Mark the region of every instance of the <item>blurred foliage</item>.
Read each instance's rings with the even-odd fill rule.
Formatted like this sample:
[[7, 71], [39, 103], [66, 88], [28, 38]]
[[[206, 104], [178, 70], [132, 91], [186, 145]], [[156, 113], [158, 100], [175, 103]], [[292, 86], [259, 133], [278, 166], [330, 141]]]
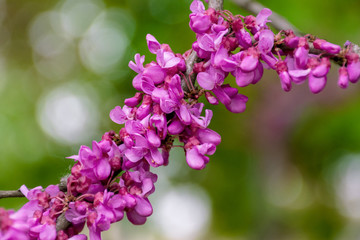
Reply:
[[[137, 52], [146, 56], [146, 63], [155, 59], [147, 50], [145, 35], [150, 32], [162, 43], [168, 43], [174, 51], [182, 53], [189, 49], [195, 37], [188, 26], [188, 19], [190, 0], [103, 0], [92, 1], [98, 14], [91, 20], [86, 18], [86, 10], [75, 12], [67, 25], [61, 22], [67, 13], [63, 1], [55, 0], [10, 1], [0, 0], [0, 146], [1, 160], [0, 189], [16, 189], [25, 183], [28, 187], [45, 186], [56, 183], [67, 173], [72, 161], [64, 157], [76, 154], [80, 145], [89, 145], [92, 139], [100, 140], [102, 133], [111, 129], [118, 130], [119, 126], [110, 121], [107, 114], [115, 105], [121, 105], [124, 99], [135, 94], [130, 81], [136, 75], [128, 69], [127, 64]], [[304, 85], [294, 87], [293, 93], [283, 93], [276, 75], [266, 72], [263, 80], [257, 85], [242, 90], [250, 99], [246, 113], [238, 115], [231, 114], [222, 106], [213, 106], [214, 116], [211, 127], [222, 135], [222, 143], [204, 171], [187, 170], [189, 174], [171, 177], [173, 184], [193, 183], [205, 189], [211, 200], [213, 213], [207, 238], [222, 239], [356, 239], [360, 237], [360, 229], [350, 227], [360, 219], [360, 214], [348, 215], [346, 197], [340, 194], [347, 185], [336, 185], [347, 176], [337, 168], [347, 164], [346, 156], [354, 155], [353, 161], [360, 161], [360, 126], [358, 122], [360, 111], [359, 87], [351, 85], [346, 91], [335, 89], [337, 75], [334, 70], [325, 92], [312, 97]], [[360, 2], [355, 0], [327, 1], [262, 0], [261, 3], [285, 17], [303, 32], [311, 33], [341, 45], [347, 40], [359, 43], [360, 31], [358, 27]], [[90, 103], [81, 106], [94, 111], [95, 115], [86, 115], [80, 124], [88, 135], [75, 141], [65, 141], [61, 136], [69, 137], [64, 129], [57, 129], [58, 134], [45, 133], [42, 120], [43, 108], [54, 90], [72, 84], [79, 87], [72, 96], [82, 93]], [[76, 122], [75, 113], [67, 111], [68, 106], [62, 106], [58, 112], [52, 112], [54, 118], [60, 114], [60, 121]], [[114, 36], [115, 46], [121, 45], [122, 58], [113, 60], [106, 36]], [[86, 26], [79, 35], [71, 35], [58, 25], [70, 28], [77, 25], [76, 19]], [[25, 200], [3, 199], [0, 205], [9, 208], [18, 208]], [[225, 8], [236, 14], [245, 12], [230, 1], [225, 1]], [[110, 28], [108, 32], [95, 32], [102, 29], [101, 14]], [[360, 191], [360, 179], [353, 179], [353, 191]], [[350, 199], [353, 206], [360, 206], [360, 196]], [[52, 17], [39, 20], [37, 24], [34, 20], [48, 12]], [[94, 23], [100, 24], [99, 28], [92, 27]], [[106, 34], [101, 37], [92, 34]], [[95, 126], [88, 123], [94, 120]], [[36, 42], [31, 40], [32, 33]]]

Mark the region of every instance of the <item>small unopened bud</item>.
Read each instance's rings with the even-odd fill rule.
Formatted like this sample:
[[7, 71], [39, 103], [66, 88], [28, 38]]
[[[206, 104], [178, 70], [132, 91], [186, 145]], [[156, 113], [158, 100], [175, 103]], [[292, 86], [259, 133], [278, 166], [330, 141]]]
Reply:
[[103, 202], [103, 198], [104, 194], [101, 192], [97, 192], [94, 197], [94, 206], [98, 206], [99, 204]]
[[87, 217], [88, 224], [93, 225], [95, 222], [97, 218], [98, 214], [94, 211], [92, 212], [90, 212]]
[[40, 205], [45, 208], [48, 208], [50, 206], [49, 203], [50, 199], [50, 195], [46, 192], [42, 192], [37, 195], [38, 202], [39, 200], [39, 205]]
[[205, 13], [206, 15], [210, 16], [210, 18], [211, 22], [216, 23], [217, 23], [218, 19], [218, 17], [215, 9], [211, 8], [210, 8], [206, 10]]
[[111, 131], [104, 133], [103, 137], [102, 135], [102, 140], [105, 140], [112, 141], [115, 134], [115, 133], [112, 129]]
[[132, 184], [133, 183], [133, 179], [131, 177], [130, 173], [126, 171], [126, 173], [125, 171], [121, 177], [124, 181], [125, 185], [128, 186]]
[[142, 98], [142, 93], [138, 92], [137, 92], [134, 97], [129, 98], [125, 99], [124, 103], [126, 103], [124, 104], [130, 107], [134, 107], [136, 106], [141, 102]]
[[218, 105], [219, 103], [218, 99], [209, 92], [205, 92], [205, 96], [208, 102], [213, 105]]
[[131, 193], [129, 194], [135, 195], [139, 195], [143, 192], [142, 191], [139, 187], [134, 185], [134, 186], [131, 187], [129, 191]]
[[222, 43], [226, 49], [230, 51], [234, 51], [238, 46], [239, 44], [237, 38], [233, 37], [224, 37]]
[[81, 176], [78, 180], [78, 183], [76, 188], [77, 192], [82, 193], [86, 193], [89, 188], [91, 184], [91, 180], [85, 176]]
[[57, 240], [67, 240], [69, 238], [67, 234], [62, 230], [61, 230], [57, 232]]
[[338, 54], [340, 52], [341, 48], [339, 45], [337, 45], [330, 43], [325, 40], [321, 39], [317, 39], [313, 42], [314, 48], [322, 50], [327, 52], [331, 54]]
[[80, 172], [82, 167], [81, 166], [79, 163], [77, 163], [72, 167], [71, 172], [71, 174], [76, 178], [77, 178], [81, 177], [81, 173]]
[[242, 19], [239, 18], [237, 19], [234, 21], [233, 20], [232, 27], [235, 32], [236, 32], [241, 30], [244, 26], [243, 21], [242, 23]]
[[121, 169], [121, 162], [122, 162], [120, 157], [118, 156], [113, 157], [112, 160], [111, 158], [109, 162], [111, 167], [113, 171], [116, 171]]
[[203, 62], [196, 63], [194, 64], [193, 71], [196, 73], [203, 72], [205, 71], [204, 62], [202, 61]]

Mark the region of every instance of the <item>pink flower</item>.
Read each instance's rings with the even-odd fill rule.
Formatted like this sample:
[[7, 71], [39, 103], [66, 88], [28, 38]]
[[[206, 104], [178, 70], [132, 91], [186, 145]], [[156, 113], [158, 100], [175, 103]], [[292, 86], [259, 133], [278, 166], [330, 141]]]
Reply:
[[206, 14], [205, 9], [205, 8], [202, 2], [198, 0], [194, 0], [191, 5], [190, 8], [192, 12], [192, 14], [190, 14], [190, 21], [189, 25], [192, 30], [196, 33], [197, 33], [201, 34], [206, 32], [211, 27], [212, 23], [209, 15]]

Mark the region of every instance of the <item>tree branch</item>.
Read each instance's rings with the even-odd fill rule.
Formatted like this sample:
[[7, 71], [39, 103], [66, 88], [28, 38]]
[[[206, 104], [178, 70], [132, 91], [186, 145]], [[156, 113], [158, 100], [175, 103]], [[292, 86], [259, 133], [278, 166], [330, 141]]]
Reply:
[[[291, 29], [297, 35], [305, 35], [300, 31], [293, 25], [283, 17], [277, 13], [273, 12], [271, 16], [268, 18], [273, 22], [269, 23], [278, 30], [287, 30]], [[256, 14], [260, 12], [265, 7], [261, 4], [255, 1], [249, 0], [233, 0], [233, 2], [243, 9], [254, 14]]]
[[[273, 12], [271, 16], [268, 18], [272, 21], [270, 23], [273, 27], [279, 31], [282, 30], [287, 30], [291, 29], [297, 36], [304, 36], [305, 34], [300, 31], [293, 25], [283, 17], [277, 13]], [[251, 0], [234, 0], [232, 1], [240, 7], [254, 14], [258, 14], [265, 6], [255, 1]], [[318, 49], [315, 49], [313, 43], [309, 41], [309, 52], [313, 54], [317, 54], [325, 53], [325, 52]], [[344, 58], [335, 57], [331, 57], [332, 60], [339, 65], [342, 66], [344, 62]], [[357, 45], [352, 43], [352, 51], [358, 55], [359, 55], [360, 58], [360, 47]]]
[[[7, 190], [3, 191], [0, 191], [0, 199], [5, 198], [10, 198], [25, 197], [21, 191], [19, 190]], [[65, 215], [63, 212], [57, 219], [56, 226], [56, 230], [58, 231], [67, 229], [71, 224], [70, 222], [66, 220]], [[61, 179], [59, 184], [58, 185], [60, 191], [65, 192], [67, 191], [67, 180], [68, 176], [66, 176]]]
[[[0, 199], [5, 198], [14, 198], [25, 197], [21, 191], [19, 190], [0, 190]], [[58, 183], [58, 186], [60, 191], [65, 192], [67, 191], [67, 180], [68, 176], [61, 178], [59, 185]]]
[[[186, 71], [185, 76], [186, 78], [191, 80], [194, 85], [195, 82], [195, 78], [194, 74], [192, 77], [191, 74], [193, 73], [193, 69], [194, 65], [199, 59], [195, 51], [192, 50], [192, 51], [189, 55], [186, 60]], [[209, 0], [209, 5], [208, 3], [209, 8], [212, 8], [216, 10], [217, 11], [223, 10], [223, 0]], [[188, 93], [191, 92], [186, 83], [186, 80], [183, 78], [181, 83], [183, 91]]]
[[218, 11], [223, 10], [223, 0], [209, 0], [209, 8], [212, 8]]
[[13, 198], [26, 197], [19, 191], [21, 190], [10, 190], [6, 191], [7, 190], [3, 191], [0, 191], [0, 199], [5, 198]]
[[359, 55], [360, 58], [360, 46], [355, 44], [354, 43], [352, 48], [353, 52], [354, 52]]
[[64, 230], [68, 228], [71, 224], [65, 217], [65, 213], [63, 213], [57, 218], [56, 225], [56, 231]]
[[[186, 60], [186, 69], [185, 76], [186, 78], [191, 80], [194, 86], [195, 81], [195, 77], [194, 75], [190, 75], [192, 74], [194, 65], [198, 60], [199, 59], [196, 52], [192, 50]], [[191, 89], [189, 89], [185, 79], [183, 77], [181, 84], [183, 91], [188, 93], [191, 92]]]
[[67, 175], [61, 178], [59, 185], [58, 183], [59, 190], [63, 192], [67, 192], [67, 180], [70, 175], [70, 174]]

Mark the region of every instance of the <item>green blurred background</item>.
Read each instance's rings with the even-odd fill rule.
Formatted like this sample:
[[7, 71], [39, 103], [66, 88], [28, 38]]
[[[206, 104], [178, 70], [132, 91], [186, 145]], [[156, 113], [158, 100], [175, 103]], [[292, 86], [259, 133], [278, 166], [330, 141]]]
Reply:
[[[311, 94], [306, 84], [295, 86], [290, 93], [283, 93], [276, 73], [267, 71], [259, 84], [240, 90], [250, 98], [245, 113], [237, 115], [227, 112], [223, 106], [213, 106], [214, 115], [211, 128], [222, 134], [222, 142], [205, 170], [195, 171], [186, 166], [184, 154], [179, 148], [171, 152], [170, 166], [156, 170], [159, 175], [157, 190], [151, 197], [154, 207], [154, 214], [144, 226], [131, 226], [126, 220], [117, 224], [103, 236], [107, 239], [272, 239], [283, 240], [312, 239], [343, 240], [360, 238], [360, 126], [360, 86], [352, 85], [345, 91], [336, 86], [338, 66], [333, 66], [326, 89], [318, 95]], [[188, 26], [188, 19], [190, 0], [46, 0], [0, 0], [0, 189], [18, 189], [24, 182], [28, 187], [43, 186], [57, 183], [62, 176], [68, 173], [73, 161], [64, 157], [76, 154], [80, 145], [90, 145], [92, 139], [100, 140], [102, 133], [111, 129], [118, 130], [119, 126], [110, 122], [108, 115], [110, 110], [134, 94], [131, 84], [134, 73], [128, 69], [127, 64], [137, 52], [146, 56], [146, 63], [154, 59], [147, 50], [145, 35], [150, 32], [162, 43], [169, 43], [174, 52], [184, 53], [196, 38]], [[347, 40], [360, 44], [360, 4], [359, 0], [329, 1], [262, 0], [262, 4], [285, 17], [303, 32], [311, 33], [340, 45]], [[1, 199], [0, 206], [18, 209], [25, 200]], [[228, 0], [225, 0], [225, 8], [236, 14], [248, 14]]]

